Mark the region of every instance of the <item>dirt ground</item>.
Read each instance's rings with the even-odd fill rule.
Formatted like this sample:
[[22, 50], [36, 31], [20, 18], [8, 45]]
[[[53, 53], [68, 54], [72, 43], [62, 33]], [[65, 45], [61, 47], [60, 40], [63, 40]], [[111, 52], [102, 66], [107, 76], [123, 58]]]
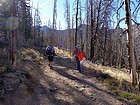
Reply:
[[96, 73], [94, 69], [87, 68], [83, 66], [82, 67], [82, 73], [80, 73], [75, 69], [76, 67], [75, 63], [69, 58], [65, 56], [60, 52], [57, 52], [57, 56], [54, 58], [53, 69], [50, 69], [46, 61], [41, 68], [41, 70], [34, 68], [37, 72], [37, 76], [39, 80], [38, 84], [33, 87], [33, 91], [27, 91], [27, 87], [23, 85], [16, 91], [14, 93], [5, 95], [6, 99], [0, 99], [0, 105], [136, 105], [131, 103], [130, 103], [125, 100], [121, 99], [121, 100], [116, 96], [112, 94], [111, 93], [108, 88], [96, 79]]

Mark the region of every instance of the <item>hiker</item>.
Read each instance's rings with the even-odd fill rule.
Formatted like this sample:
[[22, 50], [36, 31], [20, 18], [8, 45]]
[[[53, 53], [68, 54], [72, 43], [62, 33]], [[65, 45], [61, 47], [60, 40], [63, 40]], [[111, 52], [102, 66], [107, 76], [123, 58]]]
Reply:
[[53, 59], [55, 55], [55, 51], [53, 46], [51, 45], [49, 45], [46, 49], [46, 54], [48, 59], [48, 63], [51, 70], [52, 69], [52, 65]]
[[91, 60], [94, 64], [95, 63], [97, 59], [95, 55], [94, 56]]
[[61, 49], [63, 46], [64, 45], [60, 42], [58, 45], [58, 49]]
[[77, 66], [77, 71], [78, 69], [81, 74], [80, 60], [81, 62], [83, 58], [86, 57], [83, 51], [81, 51], [81, 49], [80, 45], [78, 45], [74, 48], [76, 49], [74, 50], [72, 55], [75, 57]]

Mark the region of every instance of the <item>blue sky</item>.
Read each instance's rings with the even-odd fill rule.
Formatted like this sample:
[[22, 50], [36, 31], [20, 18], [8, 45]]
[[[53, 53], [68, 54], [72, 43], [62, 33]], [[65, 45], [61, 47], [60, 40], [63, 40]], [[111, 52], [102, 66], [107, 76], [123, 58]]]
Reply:
[[[46, 24], [46, 23], [50, 18], [50, 20], [52, 24], [53, 14], [53, 1], [55, 0], [30, 0], [33, 1], [33, 8], [34, 6], [36, 9], [38, 1], [39, 1], [39, 6], [40, 16], [42, 21], [42, 25]], [[65, 29], [66, 27], [66, 23], [64, 17], [64, 12], [65, 12], [64, 8], [65, 0], [57, 0], [57, 29], [59, 29], [59, 22], [60, 20], [61, 29]], [[72, 7], [74, 0], [68, 0], [70, 1], [71, 14], [72, 16]], [[120, 26], [124, 28], [125, 26], [125, 22], [123, 22], [125, 21], [121, 22]], [[121, 17], [124, 17], [124, 13], [125, 15], [124, 11], [121, 11]], [[81, 0], [82, 3], [85, 3], [85, 0]], [[139, 18], [140, 18], [140, 12], [139, 14]], [[134, 2], [137, 0], [133, 0]], [[136, 20], [140, 20], [140, 19], [138, 19]], [[123, 10], [122, 8], [121, 10]]]
[[[39, 1], [39, 6], [40, 16], [42, 21], [42, 25], [44, 25], [44, 23], [50, 19], [52, 24], [53, 19], [52, 21], [53, 17], [53, 8], [54, 0], [34, 0], [30, 0], [33, 1], [33, 7], [35, 7], [36, 9], [38, 2]], [[65, 29], [66, 27], [66, 23], [64, 18], [64, 14], [65, 10], [64, 11], [65, 0], [57, 0], [57, 29], [59, 29], [59, 23], [60, 21], [61, 29]], [[71, 10], [70, 11], [72, 16], [73, 8], [74, 7], [72, 7], [75, 0], [69, 0], [70, 2], [70, 8]], [[82, 3], [85, 3], [85, 0], [81, 0]]]
[[[42, 22], [43, 25], [45, 22], [45, 25], [47, 20], [48, 22], [49, 18], [52, 23], [53, 19], [52, 21], [53, 17], [53, 0], [39, 0], [39, 5], [40, 15]], [[66, 27], [66, 25], [64, 17], [64, 11], [65, 13], [64, 6], [65, 0], [57, 0], [57, 28], [59, 28], [59, 21], [60, 21], [62, 29], [65, 29]], [[37, 7], [38, 0], [32, 0], [33, 2], [33, 6], [36, 7]], [[71, 2], [72, 4], [74, 0], [70, 0]]]

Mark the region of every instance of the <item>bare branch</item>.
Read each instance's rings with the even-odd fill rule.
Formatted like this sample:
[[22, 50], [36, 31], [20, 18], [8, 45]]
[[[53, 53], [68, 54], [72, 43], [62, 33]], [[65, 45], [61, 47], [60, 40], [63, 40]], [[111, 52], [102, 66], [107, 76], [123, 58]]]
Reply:
[[140, 23], [137, 22], [133, 19], [131, 19], [135, 24], [140, 25]]
[[[116, 26], [116, 27], [119, 26], [120, 22], [123, 22], [121, 21], [125, 20], [125, 18], [121, 18], [123, 19], [120, 19]], [[137, 22], [133, 19], [131, 19], [135, 24], [140, 25], [140, 23]]]
[[122, 2], [122, 3], [118, 9], [117, 10], [117, 14], [120, 14], [118, 13], [120, 9], [121, 9], [124, 4], [124, 2]]
[[108, 7], [108, 5], [109, 7], [114, 0], [109, 1], [111, 2], [106, 6], [106, 10]]
[[133, 1], [129, 1], [134, 5], [134, 9], [135, 7], [135, 3]]
[[140, 5], [140, 2], [136, 7], [132, 14], [134, 14], [137, 10]]
[[125, 16], [124, 18], [120, 19], [116, 26], [116, 27], [119, 26], [120, 22], [123, 22], [121, 21], [125, 20]]

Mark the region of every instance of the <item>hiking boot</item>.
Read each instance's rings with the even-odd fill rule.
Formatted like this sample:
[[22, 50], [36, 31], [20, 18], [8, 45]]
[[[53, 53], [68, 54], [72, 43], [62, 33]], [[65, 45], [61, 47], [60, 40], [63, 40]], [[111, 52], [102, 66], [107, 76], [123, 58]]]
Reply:
[[79, 69], [75, 69], [77, 70], [81, 73], [82, 72], [81, 69], [77, 68]]
[[50, 69], [52, 69], [52, 66], [50, 66]]
[[83, 70], [79, 69], [79, 73], [83, 72], [81, 71]]

